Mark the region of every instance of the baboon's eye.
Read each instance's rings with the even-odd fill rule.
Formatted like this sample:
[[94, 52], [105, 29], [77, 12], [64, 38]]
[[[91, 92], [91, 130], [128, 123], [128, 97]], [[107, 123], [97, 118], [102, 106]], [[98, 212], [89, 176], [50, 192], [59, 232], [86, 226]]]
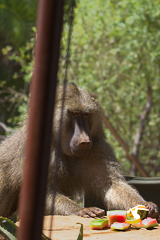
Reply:
[[76, 112], [72, 112], [72, 116], [78, 116], [80, 113], [80, 111], [74, 111]]
[[89, 112], [84, 112], [84, 116], [88, 117], [90, 114]]
[[72, 111], [68, 110], [69, 114], [73, 117], [78, 116], [80, 113], [80, 111]]

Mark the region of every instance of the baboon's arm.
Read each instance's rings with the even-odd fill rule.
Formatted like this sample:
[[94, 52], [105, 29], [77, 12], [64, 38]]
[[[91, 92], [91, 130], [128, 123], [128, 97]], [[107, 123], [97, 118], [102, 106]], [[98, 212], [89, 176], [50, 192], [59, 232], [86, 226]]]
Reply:
[[105, 195], [105, 201], [108, 209], [124, 209], [126, 210], [140, 204], [144, 204], [145, 202], [145, 201], [139, 194], [136, 190], [127, 184], [128, 183], [122, 180], [121, 180], [119, 181], [114, 181], [114, 182], [107, 191]]
[[[58, 193], [56, 195], [54, 207], [54, 214], [57, 215], [72, 215], [72, 214], [87, 218], [90, 217], [96, 217], [100, 216], [105, 215], [105, 211], [102, 209], [96, 207], [84, 208], [81, 207], [73, 201], [67, 197]], [[47, 198], [47, 201], [45, 214], [48, 215], [52, 214], [52, 201], [53, 195], [50, 194]]]
[[158, 220], [159, 215], [158, 208], [155, 203], [150, 202], [146, 202], [134, 188], [129, 185], [128, 184], [127, 182], [122, 180], [123, 181], [115, 181], [108, 190], [105, 195], [105, 202], [107, 206], [108, 210], [117, 209], [122, 209], [127, 210], [137, 205], [141, 205], [141, 204], [145, 206], [149, 209], [148, 216], [148, 217], [157, 218]]
[[[67, 197], [58, 193], [56, 193], [54, 208], [54, 214], [57, 215], [70, 215], [75, 214], [79, 211], [83, 209], [82, 207], [81, 207], [73, 201]], [[50, 194], [47, 197], [46, 202], [45, 215], [49, 215], [52, 214], [52, 210], [53, 196], [54, 195]]]

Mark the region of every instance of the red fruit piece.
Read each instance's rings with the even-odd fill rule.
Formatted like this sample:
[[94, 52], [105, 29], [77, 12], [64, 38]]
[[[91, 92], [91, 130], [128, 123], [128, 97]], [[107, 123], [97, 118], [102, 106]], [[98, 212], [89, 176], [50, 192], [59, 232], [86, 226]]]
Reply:
[[107, 211], [107, 217], [109, 220], [109, 225], [111, 225], [115, 222], [125, 222], [126, 220], [126, 211], [122, 210], [114, 210], [112, 211]]
[[152, 228], [158, 226], [157, 220], [149, 217], [147, 217], [147, 218], [141, 221], [140, 223], [132, 224], [133, 227], [138, 228]]

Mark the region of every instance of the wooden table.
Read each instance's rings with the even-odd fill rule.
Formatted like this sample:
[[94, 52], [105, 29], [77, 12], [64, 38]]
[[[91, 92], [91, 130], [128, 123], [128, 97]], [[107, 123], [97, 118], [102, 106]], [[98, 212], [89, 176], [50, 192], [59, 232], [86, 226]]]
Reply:
[[[105, 240], [109, 239], [114, 240], [146, 240], [160, 240], [160, 223], [159, 226], [155, 228], [150, 230], [142, 229], [133, 229], [125, 231], [112, 231], [111, 229], [99, 230], [91, 230], [89, 223], [94, 219], [90, 218], [84, 218], [76, 216], [54, 216], [53, 219], [53, 229], [51, 232], [51, 238], [55, 240], [76, 240], [79, 233], [80, 225], [75, 223], [82, 223], [83, 225], [83, 240]], [[43, 231], [46, 236], [49, 236], [50, 222], [50, 216], [45, 216], [44, 221]]]

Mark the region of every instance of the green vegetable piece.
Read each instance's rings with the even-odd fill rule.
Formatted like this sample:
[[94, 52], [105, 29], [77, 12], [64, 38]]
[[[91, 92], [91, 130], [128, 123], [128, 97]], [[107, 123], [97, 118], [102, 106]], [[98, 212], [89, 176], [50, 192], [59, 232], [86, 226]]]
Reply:
[[76, 223], [82, 225], [80, 227], [79, 234], [77, 238], [77, 240], [83, 240], [83, 224], [79, 223]]
[[92, 228], [94, 230], [100, 230], [104, 228], [109, 227], [108, 223], [108, 219], [96, 219], [90, 222], [91, 229]]
[[147, 217], [148, 209], [137, 209], [137, 212], [140, 216], [141, 220], [145, 219]]

